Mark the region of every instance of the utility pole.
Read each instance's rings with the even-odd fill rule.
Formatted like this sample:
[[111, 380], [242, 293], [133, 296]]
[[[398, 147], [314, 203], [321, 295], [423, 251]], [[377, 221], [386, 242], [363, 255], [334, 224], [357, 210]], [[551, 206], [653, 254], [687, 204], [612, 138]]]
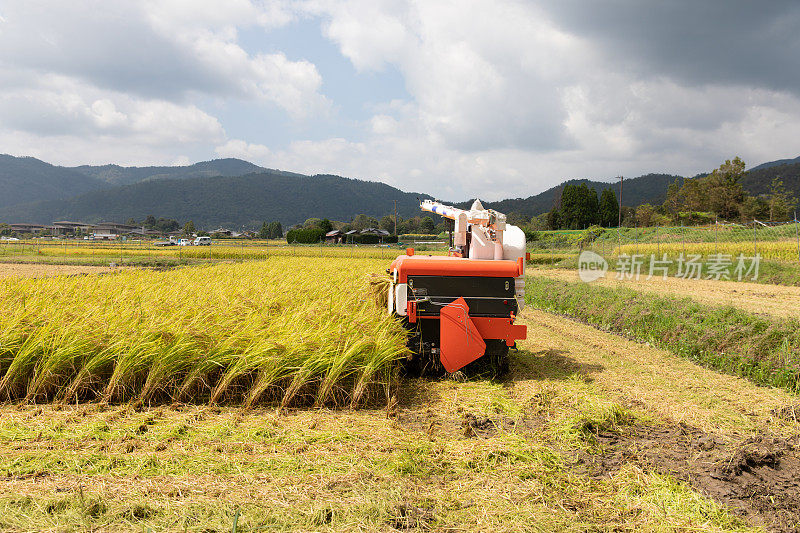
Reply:
[[394, 235], [397, 236], [397, 209], [396, 200], [394, 200]]
[[618, 222], [617, 230], [618, 236], [618, 254], [620, 253], [621, 247], [621, 231], [622, 209], [622, 205], [623, 197], [622, 199], [623, 187], [623, 176], [620, 175], [619, 196]]

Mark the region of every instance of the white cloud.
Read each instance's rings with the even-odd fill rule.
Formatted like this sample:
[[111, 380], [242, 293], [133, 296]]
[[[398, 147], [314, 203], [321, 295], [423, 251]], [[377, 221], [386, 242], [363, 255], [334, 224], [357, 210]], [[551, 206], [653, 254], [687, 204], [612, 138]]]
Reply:
[[216, 147], [215, 150], [216, 155], [223, 158], [238, 158], [257, 163], [270, 161], [272, 156], [272, 151], [267, 147], [263, 145], [251, 143], [242, 140], [232, 139], [225, 143]]
[[[724, 72], [718, 81], [691, 82], [674, 73], [683, 72], [674, 53], [666, 57], [670, 72], [664, 74], [639, 60], [641, 50], [609, 45], [601, 27], [576, 33], [572, 19], [562, 24], [564, 11], [587, 27], [593, 22], [580, 19], [580, 1], [563, 10], [545, 2], [537, 4], [513, 1], [433, 1], [379, 2], [364, 0], [337, 2], [313, 0], [303, 3], [304, 10], [324, 17], [323, 30], [357, 69], [379, 71], [389, 64], [401, 71], [412, 99], [401, 106], [380, 108], [364, 126], [367, 157], [350, 154], [338, 165], [361, 177], [376, 176], [403, 186], [461, 198], [476, 193], [491, 198], [532, 194], [571, 177], [609, 178], [622, 173], [628, 175], [662, 171], [691, 174], [712, 168], [735, 154], [742, 154], [751, 164], [797, 154], [786, 133], [796, 131], [800, 124], [800, 101], [789, 93], [756, 84], [732, 83]], [[647, 47], [647, 31], [637, 32], [621, 20], [616, 23], [632, 47]], [[760, 16], [759, 28], [779, 15], [778, 8]], [[751, 42], [758, 58], [764, 55], [763, 43]], [[670, 35], [669, 27], [654, 30], [662, 41]], [[724, 34], [724, 27], [709, 26], [710, 35]], [[303, 161], [307, 168], [315, 166], [313, 157]], [[651, 24], [659, 24], [653, 17], [643, 17]], [[701, 10], [708, 20], [713, 10]], [[691, 53], [681, 60], [691, 64]]]
[[269, 29], [281, 27], [292, 21], [296, 16], [285, 2], [277, 1], [226, 0], [223, 7], [217, 0], [145, 0], [144, 9], [147, 17], [154, 26], [160, 27], [165, 31], [173, 31], [177, 28], [187, 31], [204, 31], [208, 29], [235, 33], [237, 27], [257, 25]]
[[[781, 78], [781, 62], [764, 66], [764, 58], [779, 57], [788, 65], [800, 41], [783, 14], [789, 4], [777, 2], [768, 8], [734, 2], [729, 10], [678, 0], [678, 8], [620, 2], [637, 13], [634, 20], [588, 2], [497, 0], [232, 0], [223, 7], [211, 0], [81, 1], [68, 4], [21, 0], [4, 3], [0, 31], [0, 135], [6, 150], [34, 154], [55, 162], [116, 161], [143, 164], [220, 156], [241, 157], [269, 167], [308, 173], [331, 173], [384, 181], [404, 189], [429, 192], [445, 198], [528, 196], [572, 177], [600, 178], [663, 171], [692, 175], [739, 153], [750, 164], [798, 154], [795, 140], [800, 132], [800, 102], [792, 72]], [[263, 34], [317, 16], [321, 31], [363, 76], [395, 69], [401, 75], [408, 98], [369, 104], [371, 117], [354, 119], [323, 94], [323, 81], [318, 66], [280, 51], [281, 41], [259, 48], [245, 47], [245, 31]], [[240, 116], [242, 103], [250, 109], [268, 108], [290, 118], [280, 128], [283, 139], [269, 143]], [[742, 29], [741, 63], [728, 56], [725, 25]], [[315, 120], [323, 124], [329, 135], [315, 134]], [[694, 17], [687, 25], [679, 25], [683, 10]], [[347, 84], [349, 73], [339, 73], [338, 83]], [[785, 37], [766, 42], [760, 35]]]
[[72, 135], [88, 137], [115, 136], [153, 145], [204, 142], [218, 142], [225, 136], [222, 127], [218, 120], [191, 104], [179, 104], [162, 100], [148, 100], [101, 89], [60, 76], [51, 75], [43, 77], [40, 84], [21, 90], [0, 93], [0, 114], [2, 127], [44, 137], [58, 135]]
[[316, 66], [305, 60], [292, 61], [282, 53], [249, 53], [238, 43], [238, 33], [241, 28], [257, 27], [266, 31], [288, 24], [295, 16], [278, 1], [232, 0], [222, 9], [218, 2], [177, 0], [104, 2], [85, 0], [65, 4], [36, 0], [4, 2], [0, 49], [0, 138], [6, 139], [2, 150], [23, 155], [34, 154], [54, 163], [78, 164], [90, 161], [148, 164], [174, 161], [178, 157], [206, 158], [226, 137], [220, 121], [203, 108], [210, 102], [236, 101], [279, 109], [295, 119], [327, 114], [330, 102], [319, 92], [322, 81]]
[[291, 15], [277, 3], [256, 3], [244, 0], [227, 1], [223, 9], [218, 2], [161, 1], [140, 3], [131, 0], [120, 2], [102, 2], [82, 0], [65, 4], [30, 1], [8, 2], [5, 11], [7, 21], [0, 36], [0, 61], [6, 69], [24, 70], [61, 75], [104, 89], [145, 97], [181, 102], [200, 95], [239, 99], [278, 106], [295, 116], [306, 116], [325, 111], [329, 104], [320, 93], [321, 78], [315, 66], [307, 61], [290, 61], [283, 53], [249, 54], [237, 41], [237, 28], [257, 25], [265, 29], [281, 26], [291, 21]]
[[0, 144], [5, 152], [20, 155], [34, 155], [48, 161], [61, 164], [107, 163], [112, 162], [134, 164], [166, 163], [174, 160], [175, 154], [185, 150], [197, 151], [198, 147], [210, 148], [224, 140], [225, 134], [219, 121], [193, 104], [182, 104], [161, 100], [146, 99], [103, 89], [65, 77], [56, 75], [44, 75], [38, 82], [27, 87], [0, 93]]
[[[513, 146], [534, 149], [551, 149], [569, 144], [563, 129], [563, 108], [559, 105], [558, 82], [575, 74], [568, 68], [591, 59], [591, 50], [578, 39], [553, 28], [535, 7], [515, 2], [462, 1], [458, 2], [376, 2], [368, 0], [355, 0], [348, 2], [310, 2], [303, 5], [312, 13], [324, 13], [328, 20], [325, 31], [357, 68], [379, 70], [388, 62], [396, 66], [403, 72], [406, 85], [418, 107], [418, 118], [431, 136], [440, 140], [448, 147], [469, 151]], [[567, 67], [562, 59], [568, 56], [574, 59]]]

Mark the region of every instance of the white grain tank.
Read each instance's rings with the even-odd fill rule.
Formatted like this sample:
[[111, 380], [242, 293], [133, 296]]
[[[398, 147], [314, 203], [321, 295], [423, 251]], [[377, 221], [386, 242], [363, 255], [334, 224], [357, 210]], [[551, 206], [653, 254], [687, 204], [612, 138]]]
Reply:
[[[526, 253], [526, 240], [524, 232], [518, 227], [513, 225], [506, 225], [503, 237], [503, 259], [508, 260], [517, 261], [521, 256], [523, 259], [523, 266]], [[524, 308], [524, 303], [525, 287], [524, 270], [523, 274], [515, 279], [515, 296], [520, 311]]]

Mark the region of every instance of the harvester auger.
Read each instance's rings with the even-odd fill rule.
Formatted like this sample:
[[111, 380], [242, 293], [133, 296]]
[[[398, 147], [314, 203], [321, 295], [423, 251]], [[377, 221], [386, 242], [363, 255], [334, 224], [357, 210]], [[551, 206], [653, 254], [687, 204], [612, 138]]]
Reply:
[[520, 228], [506, 224], [506, 215], [484, 208], [477, 199], [469, 210], [463, 210], [425, 199], [420, 205], [422, 210], [432, 212], [454, 221], [452, 241], [448, 256], [416, 255], [411, 248], [393, 261], [388, 271], [391, 277], [388, 299], [388, 311], [401, 317], [409, 333], [408, 343], [410, 354], [406, 366], [409, 372], [417, 374], [437, 374], [458, 372], [502, 374], [507, 368], [508, 349], [518, 340], [526, 338], [526, 326], [513, 324], [524, 304], [525, 235]]

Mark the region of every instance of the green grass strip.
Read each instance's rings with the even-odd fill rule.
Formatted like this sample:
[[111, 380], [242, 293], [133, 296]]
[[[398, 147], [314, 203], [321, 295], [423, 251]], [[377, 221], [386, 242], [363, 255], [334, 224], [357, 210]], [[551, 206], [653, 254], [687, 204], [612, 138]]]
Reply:
[[600, 328], [658, 346], [702, 365], [746, 378], [758, 384], [779, 387], [795, 393], [800, 389], [800, 322], [794, 319], [784, 319], [759, 316], [730, 307], [715, 307], [700, 304], [688, 298], [677, 298], [651, 295], [626, 288], [612, 288], [577, 282], [567, 282], [531, 276], [526, 279], [526, 302], [534, 307], [580, 319]]

